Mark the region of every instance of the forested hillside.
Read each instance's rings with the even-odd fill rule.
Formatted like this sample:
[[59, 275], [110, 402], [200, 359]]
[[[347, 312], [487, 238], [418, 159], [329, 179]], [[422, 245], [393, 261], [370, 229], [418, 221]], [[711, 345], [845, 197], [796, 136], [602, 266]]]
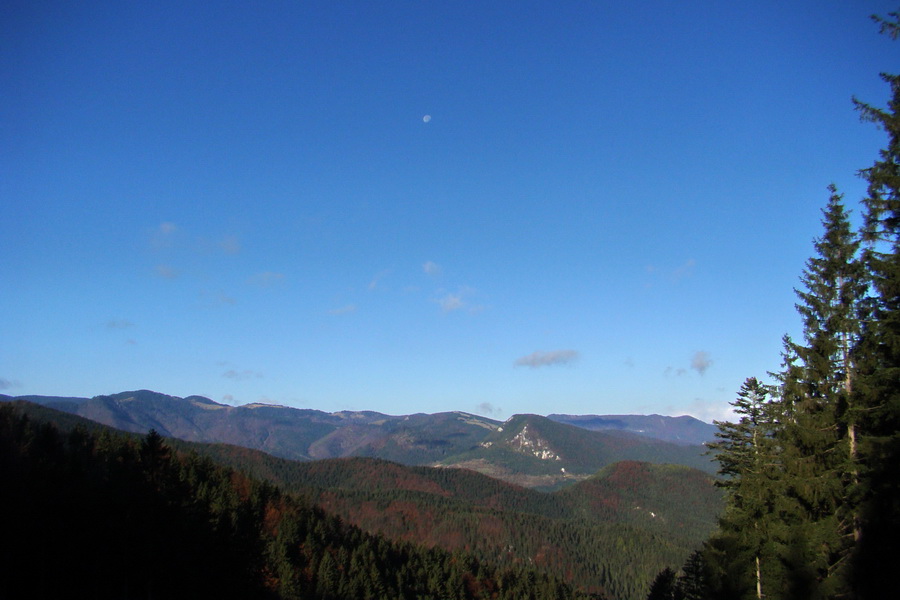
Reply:
[[[855, 231], [842, 194], [832, 184], [822, 218], [823, 234], [814, 241], [814, 256], [808, 260], [796, 291], [803, 330], [801, 339], [783, 338], [782, 366], [769, 385], [753, 376], [746, 379], [733, 403], [736, 422], [720, 422], [715, 444], [727, 504], [717, 532], [680, 568], [661, 571], [650, 590], [649, 598], [720, 599], [878, 599], [896, 596], [895, 572], [900, 563], [900, 320], [900, 75], [882, 74], [891, 94], [886, 109], [854, 100], [863, 120], [874, 123], [887, 134], [888, 142], [873, 165], [860, 172], [869, 185], [862, 201], [862, 227]], [[882, 32], [894, 39], [900, 38], [900, 11], [886, 18], [874, 17]]]
[[594, 477], [551, 494], [511, 485], [471, 471], [456, 469], [414, 468], [368, 459], [338, 459], [311, 463], [294, 463], [279, 470], [281, 486], [301, 493], [347, 521], [389, 537], [452, 550], [467, 550], [489, 564], [533, 564], [587, 591], [607, 593], [616, 598], [639, 598], [654, 574], [674, 557], [686, 558], [712, 530], [722, 505], [711, 476], [691, 468], [626, 461], [610, 466]]
[[138, 440], [104, 432], [97, 434], [78, 427], [63, 435], [53, 425], [35, 423], [13, 405], [0, 406], [0, 473], [5, 485], [0, 500], [0, 527], [5, 535], [0, 566], [0, 596], [7, 598], [52, 598], [78, 596], [97, 598], [400, 598], [584, 598], [562, 582], [528, 567], [495, 569], [462, 552], [453, 553], [389, 541], [345, 524], [298, 497], [218, 465], [194, 453], [174, 452], [155, 431]]
[[[620, 417], [613, 419], [568, 417], [557, 421], [536, 415], [515, 415], [503, 423], [463, 412], [394, 416], [368, 411], [331, 412], [261, 404], [229, 406], [198, 396], [179, 397], [143, 390], [89, 398], [27, 396], [18, 398], [0, 395], [0, 401], [20, 399], [75, 414], [125, 431], [145, 433], [152, 428], [162, 435], [190, 441], [227, 443], [256, 449], [284, 458], [304, 461], [354, 456], [379, 458], [407, 465], [429, 465], [460, 466], [527, 487], [552, 489], [578, 481], [619, 460], [636, 460], [687, 465], [714, 473], [713, 465], [697, 439], [710, 440], [703, 432], [709, 426], [689, 417]], [[598, 421], [614, 423], [615, 427], [597, 427]], [[576, 420], [576, 425], [562, 420]]]
[[[618, 598], [639, 599], [655, 573], [665, 565], [683, 560], [711, 531], [721, 505], [710, 476], [686, 467], [662, 466], [633, 462], [622, 462], [585, 481], [558, 492], [549, 494], [516, 486], [463, 469], [412, 467], [367, 458], [339, 459], [299, 463], [234, 446], [199, 444], [171, 439], [166, 443], [184, 455], [200, 454], [304, 499], [304, 503], [320, 505], [326, 512], [366, 531], [403, 543], [470, 555], [481, 564], [503, 569], [537, 568], [579, 589]], [[110, 436], [109, 429], [84, 419], [32, 404], [19, 402], [11, 405], [34, 420], [57, 423], [66, 432], [91, 430], [93, 435]], [[133, 444], [143, 443], [139, 435], [129, 434]]]

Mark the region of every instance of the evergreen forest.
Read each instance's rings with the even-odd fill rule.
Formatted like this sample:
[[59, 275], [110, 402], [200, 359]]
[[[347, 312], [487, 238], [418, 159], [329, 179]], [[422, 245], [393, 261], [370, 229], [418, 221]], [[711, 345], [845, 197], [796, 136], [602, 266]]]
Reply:
[[[878, 599], [896, 596], [893, 578], [900, 563], [900, 253], [900, 75], [881, 74], [891, 93], [885, 109], [853, 99], [863, 121], [875, 124], [887, 135], [887, 144], [872, 165], [859, 171], [867, 184], [859, 228], [853, 227], [843, 196], [833, 184], [822, 217], [823, 233], [814, 242], [814, 251], [800, 278], [796, 307], [802, 321], [802, 338], [784, 336], [781, 369], [770, 375], [770, 383], [748, 376], [732, 404], [736, 422], [718, 422], [717, 441], [709, 446], [719, 462], [726, 507], [716, 532], [680, 567], [668, 567], [659, 572], [648, 592], [647, 599], [711, 600]], [[874, 19], [882, 33], [895, 40], [900, 36], [900, 11]]]
[[0, 558], [0, 598], [133, 598], [410, 599], [469, 599], [492, 598], [576, 599], [589, 597], [559, 580], [526, 565], [495, 568], [481, 563], [469, 553], [430, 549], [369, 534], [268, 483], [255, 480], [193, 452], [175, 451], [154, 431], [141, 438], [102, 430], [98, 433], [79, 426], [62, 433], [54, 424], [29, 418], [18, 404], [0, 405], [0, 470], [5, 484], [0, 499], [0, 526], [4, 541]]

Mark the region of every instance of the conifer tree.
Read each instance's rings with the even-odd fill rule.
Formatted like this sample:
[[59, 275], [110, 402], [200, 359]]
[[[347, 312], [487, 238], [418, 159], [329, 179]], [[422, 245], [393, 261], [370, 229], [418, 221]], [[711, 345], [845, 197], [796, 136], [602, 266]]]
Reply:
[[677, 585], [683, 600], [706, 600], [707, 594], [706, 566], [703, 554], [699, 551], [695, 551], [689, 557], [682, 568], [682, 572], [678, 578]]
[[646, 600], [681, 600], [681, 596], [677, 591], [677, 585], [676, 574], [671, 568], [667, 567], [656, 576], [651, 586]]
[[852, 230], [840, 195], [832, 184], [830, 198], [823, 212], [824, 235], [813, 243], [817, 254], [808, 261], [801, 279], [805, 289], [795, 291], [800, 301], [796, 306], [803, 320], [803, 341], [797, 342], [785, 337], [785, 369], [778, 374], [781, 415], [777, 436], [782, 455], [786, 507], [782, 517], [790, 531], [783, 543], [785, 550], [782, 560], [791, 576], [809, 572], [802, 577], [805, 589], [818, 589], [827, 594], [842, 588], [842, 574], [855, 537], [856, 510], [848, 492], [856, 485], [857, 426], [852, 394], [857, 369], [852, 355], [861, 331], [861, 311], [866, 288], [863, 266], [858, 259], [859, 240]]
[[[877, 598], [900, 561], [900, 488], [896, 472], [900, 459], [900, 113], [900, 75], [881, 74], [890, 87], [891, 95], [886, 108], [879, 108], [854, 100], [863, 120], [874, 123], [887, 134], [888, 143], [872, 166], [860, 172], [868, 183], [864, 206], [865, 262], [871, 278], [871, 311], [865, 323], [856, 358], [861, 371], [855, 397], [859, 411], [860, 444], [859, 448], [860, 476], [862, 492], [861, 532], [854, 564], [854, 582], [861, 598]], [[873, 17], [883, 32], [895, 40], [900, 34], [900, 12], [893, 12], [887, 18]]]
[[740, 417], [736, 423], [715, 421], [720, 430], [715, 434], [719, 440], [707, 446], [715, 453], [720, 465], [719, 473], [725, 477], [718, 485], [726, 489], [726, 511], [720, 521], [720, 528], [725, 535], [734, 535], [748, 552], [751, 559], [744, 569], [752, 572], [755, 583], [755, 594], [758, 599], [763, 597], [764, 564], [775, 556], [772, 546], [775, 508], [778, 494], [773, 483], [777, 467], [777, 449], [773, 439], [776, 423], [774, 405], [769, 401], [767, 388], [752, 376], [744, 382], [735, 401], [731, 403], [735, 414]]

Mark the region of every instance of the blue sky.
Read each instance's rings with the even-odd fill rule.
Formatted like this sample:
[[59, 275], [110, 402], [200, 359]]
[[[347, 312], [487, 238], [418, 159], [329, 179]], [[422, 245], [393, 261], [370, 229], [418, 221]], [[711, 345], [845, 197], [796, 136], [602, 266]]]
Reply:
[[745, 378], [779, 368], [782, 334], [799, 330], [793, 290], [818, 233], [828, 183], [836, 183], [853, 209], [865, 188], [855, 173], [874, 161], [884, 135], [853, 112], [852, 95], [881, 106], [889, 93], [878, 72], [897, 71], [900, 45], [879, 34], [867, 15], [896, 9], [882, 2], [89, 2], [13, 2], [0, 6], [0, 319], [0, 393], [88, 396], [145, 388], [180, 396], [198, 394], [233, 405], [259, 401], [326, 410], [365, 409], [395, 414], [462, 410], [502, 419], [516, 413], [654, 413], [720, 418]]

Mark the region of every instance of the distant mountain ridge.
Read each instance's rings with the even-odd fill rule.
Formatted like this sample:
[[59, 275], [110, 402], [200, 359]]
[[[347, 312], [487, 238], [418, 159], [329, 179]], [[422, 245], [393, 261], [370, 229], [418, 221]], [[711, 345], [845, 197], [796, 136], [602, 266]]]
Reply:
[[144, 434], [152, 428], [165, 436], [199, 442], [225, 443], [260, 450], [282, 458], [305, 461], [356, 456], [384, 459], [410, 466], [436, 465], [467, 468], [518, 484], [549, 489], [578, 481], [615, 462], [629, 460], [679, 464], [712, 471], [711, 462], [700, 445], [692, 441], [713, 439], [703, 435], [711, 426], [690, 417], [628, 416], [516, 415], [503, 422], [468, 413], [454, 412], [393, 416], [371, 411], [343, 411], [334, 413], [266, 404], [227, 406], [201, 396], [176, 397], [147, 390], [140, 390], [90, 398], [29, 396], [16, 397], [0, 396], [0, 400], [24, 400], [73, 414], [126, 431]]
[[[396, 541], [469, 553], [486, 564], [506, 566], [528, 565], [557, 576], [575, 586], [604, 597], [631, 600], [643, 598], [654, 575], [667, 565], [680, 564], [714, 527], [721, 505], [721, 492], [713, 485], [714, 477], [690, 467], [623, 460], [607, 466], [569, 486], [550, 493], [527, 489], [465, 469], [406, 466], [373, 458], [354, 457], [309, 461], [292, 461], [249, 448], [216, 443], [198, 443], [171, 438], [166, 443], [180, 452], [201, 454], [254, 478], [264, 479], [319, 506], [344, 521]], [[519, 415], [500, 425], [483, 449], [496, 451], [506, 440], [515, 442], [501, 451], [545, 465], [571, 459], [569, 452], [584, 453], [594, 436], [587, 431], [569, 447], [561, 443], [557, 434], [571, 435], [580, 431], [535, 415]], [[73, 414], [19, 400], [11, 405], [38, 422], [51, 422], [78, 441], [76, 430], [98, 435], [109, 427]], [[617, 431], [618, 439], [639, 440], [639, 436]], [[120, 399], [127, 408], [138, 400], [127, 395]], [[210, 404], [200, 410], [221, 411]], [[428, 422], [427, 415], [419, 415], [417, 421]], [[142, 440], [140, 433], [124, 434]], [[362, 415], [363, 422], [378, 415]]]
[[716, 426], [686, 415], [675, 417], [664, 416], [656, 414], [648, 415], [578, 415], [550, 414], [547, 418], [559, 422], [594, 431], [614, 430], [630, 432], [674, 443], [699, 445], [715, 440]]

